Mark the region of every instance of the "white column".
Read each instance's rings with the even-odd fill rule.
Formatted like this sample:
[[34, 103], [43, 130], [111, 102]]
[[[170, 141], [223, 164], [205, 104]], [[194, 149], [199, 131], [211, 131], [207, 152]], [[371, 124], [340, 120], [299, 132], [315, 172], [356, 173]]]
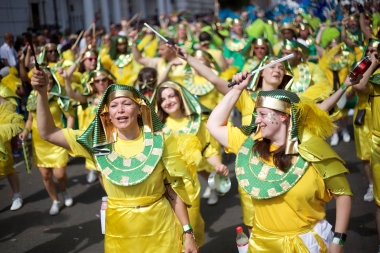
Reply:
[[83, 4], [84, 22], [84, 28], [85, 30], [89, 28], [95, 18], [94, 13], [94, 9], [93, 0], [83, 0]]
[[145, 0], [142, 0], [138, 1], [139, 6], [138, 11], [139, 13], [141, 10], [142, 14], [141, 18], [146, 18], [147, 14], [146, 9], [146, 5]]
[[164, 0], [166, 1], [165, 6], [166, 4], [166, 13], [169, 15], [171, 15], [172, 11], [173, 8], [170, 0]]
[[160, 14], [166, 13], [165, 3], [164, 1], [166, 0], [158, 0], [158, 5], [157, 3], [158, 9], [158, 16], [162, 15]]
[[109, 32], [110, 28], [110, 21], [109, 14], [108, 1], [106, 0], [100, 0], [101, 10], [101, 14], [102, 24], [105, 28], [107, 33]]
[[59, 10], [60, 19], [61, 31], [64, 32], [64, 30], [68, 27], [69, 27], [68, 13], [67, 6], [67, 1], [66, 0], [62, 1], [59, 1], [59, 7], [56, 8]]
[[113, 21], [115, 24], [119, 24], [121, 21], [121, 9], [120, 0], [112, 0], [113, 12]]

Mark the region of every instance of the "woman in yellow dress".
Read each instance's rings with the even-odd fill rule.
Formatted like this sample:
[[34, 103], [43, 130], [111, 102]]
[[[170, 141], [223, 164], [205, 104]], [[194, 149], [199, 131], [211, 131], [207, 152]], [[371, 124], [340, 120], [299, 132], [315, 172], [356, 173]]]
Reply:
[[[86, 130], [89, 126], [95, 117], [98, 104], [105, 91], [111, 84], [115, 82], [115, 78], [108, 72], [104, 70], [95, 70], [90, 73], [86, 81], [86, 86], [85, 90], [81, 93], [72, 89], [72, 75], [71, 77], [68, 72], [63, 71], [62, 69], [60, 74], [65, 78], [65, 88], [67, 93], [70, 98], [80, 103], [81, 108], [85, 107], [83, 113], [78, 114], [79, 130]], [[91, 159], [86, 159], [86, 163], [85, 167], [90, 171], [87, 176], [87, 180], [90, 184], [96, 180], [96, 173], [103, 187], [103, 184], [101, 174], [95, 172], [97, 171], [96, 166]]]
[[138, 72], [140, 68], [137, 64], [133, 57], [127, 37], [118, 35], [112, 38], [112, 44], [108, 54], [101, 57], [100, 61], [103, 67], [111, 73], [116, 78], [116, 82], [121, 84], [128, 85], [132, 85], [137, 76]]
[[[339, 31], [335, 28], [331, 28], [324, 30], [325, 28], [322, 29], [323, 34], [321, 38], [322, 42], [321, 44], [325, 46], [325, 50], [317, 45], [317, 50], [320, 55], [319, 66], [322, 69], [334, 90], [334, 91], [338, 90], [342, 82], [347, 76], [351, 70], [352, 66], [355, 62], [355, 56], [349, 51], [345, 47], [344, 43], [340, 43], [340, 38], [335, 36], [339, 36]], [[339, 120], [341, 133], [343, 138], [343, 142], [350, 142], [351, 138], [347, 128], [348, 122], [348, 109], [344, 108], [340, 111], [336, 110], [335, 116], [333, 116], [334, 120]], [[334, 146], [338, 145], [339, 141], [339, 136], [336, 130], [330, 140], [330, 145]]]
[[[363, 167], [367, 177], [369, 184], [367, 192], [364, 196], [364, 201], [370, 202], [374, 200], [373, 185], [373, 178], [370, 164], [371, 156], [371, 151], [372, 141], [369, 137], [372, 131], [372, 120], [371, 105], [369, 102], [370, 98], [368, 94], [364, 94], [356, 91], [355, 87], [351, 87], [353, 88], [347, 92], [347, 100], [352, 100], [356, 94], [359, 98], [355, 107], [353, 118], [354, 122], [353, 126], [354, 130], [355, 144], [357, 157], [363, 162]], [[380, 41], [374, 39], [370, 39], [363, 53], [363, 57], [370, 56], [373, 52], [377, 52]], [[360, 121], [357, 121], [358, 117], [364, 118]], [[364, 116], [359, 116], [364, 113]]]
[[[331, 135], [334, 126], [327, 112], [320, 110], [313, 101], [301, 101], [295, 93], [284, 90], [260, 91], [257, 98], [255, 108], [255, 122], [257, 126], [250, 129], [250, 135], [246, 136], [241, 130], [228, 123], [228, 113], [232, 110], [240, 95], [248, 84], [248, 77], [245, 81], [241, 75], [237, 75], [232, 79], [241, 84], [234, 87], [223, 99], [213, 111], [208, 122], [207, 127], [211, 133], [228, 151], [237, 155], [235, 171], [238, 183], [244, 191], [250, 195], [255, 211], [254, 221], [249, 246], [248, 252], [321, 253], [341, 253], [345, 238], [350, 214], [352, 192], [344, 174], [349, 172], [343, 165], [344, 162], [323, 139]], [[325, 219], [324, 205], [334, 197], [336, 201], [336, 212], [335, 233], [331, 232], [332, 227]]]
[[[173, 132], [180, 135], [187, 134], [196, 135], [201, 144], [202, 156], [202, 160], [198, 167], [191, 171], [192, 176], [195, 183], [195, 188], [190, 182], [186, 182], [186, 189], [189, 195], [192, 205], [189, 211], [190, 222], [194, 227], [195, 236], [199, 247], [204, 243], [204, 223], [200, 211], [200, 185], [198, 178], [197, 171], [207, 180], [210, 173], [216, 170], [216, 172], [228, 176], [228, 169], [221, 161], [219, 153], [219, 145], [206, 129], [207, 116], [203, 112], [210, 112], [200, 104], [191, 94], [191, 93], [179, 84], [171, 81], [167, 81], [158, 85], [152, 99], [152, 104], [155, 108], [160, 119], [164, 124], [163, 132], [167, 134]], [[213, 191], [209, 199], [208, 204], [213, 205], [217, 203], [218, 197]]]
[[182, 237], [186, 238], [184, 245], [186, 253], [197, 253], [198, 251], [193, 235], [193, 231], [189, 223], [186, 207], [190, 202], [184, 186], [184, 178], [191, 180], [191, 176], [177, 149], [176, 140], [173, 135], [164, 136], [161, 130], [162, 125], [147, 99], [133, 87], [115, 84], [110, 86], [103, 95], [99, 103], [95, 119], [86, 131], [67, 129], [59, 129], [54, 123], [50, 111], [46, 109], [48, 101], [46, 93], [46, 77], [42, 71], [34, 71], [32, 85], [38, 91], [37, 112], [39, 131], [43, 139], [67, 149], [73, 156], [81, 156], [92, 160], [98, 164], [98, 169], [102, 172], [104, 187], [108, 196], [108, 206], [106, 210], [105, 230], [105, 242], [104, 247], [106, 253], [115, 252], [131, 253], [140, 252], [148, 253], [153, 252], [165, 253], [169, 252], [178, 253], [182, 251], [181, 240], [181, 233], [178, 229], [176, 215], [183, 227]]
[[[45, 187], [49, 195], [53, 202], [49, 212], [50, 215], [56, 215], [59, 213], [60, 203], [53, 177], [53, 174], [56, 179], [66, 207], [73, 205], [73, 200], [67, 190], [68, 177], [66, 171], [66, 167], [68, 160], [68, 153], [65, 149], [47, 142], [41, 138], [39, 129], [37, 127], [37, 115], [38, 111], [37, 104], [40, 94], [34, 89], [28, 97], [27, 108], [29, 114], [24, 131], [19, 135], [20, 139], [25, 139], [29, 132], [32, 131], [32, 142], [33, 164], [39, 168]], [[52, 117], [56, 125], [61, 128], [63, 127], [61, 116], [62, 112], [65, 116], [69, 127], [73, 127], [74, 123], [73, 111], [70, 107], [69, 97], [65, 96], [63, 88], [48, 70], [45, 70], [49, 81], [45, 96], [49, 96], [49, 101], [46, 107], [51, 111]]]
[[22, 115], [16, 113], [16, 107], [17, 103], [15, 99], [19, 97], [7, 87], [3, 86], [0, 82], [0, 116], [1, 114], [0, 123], [0, 177], [6, 176], [9, 183], [13, 192], [12, 200], [12, 204], [10, 210], [14, 211], [20, 209], [23, 204], [23, 200], [20, 191], [20, 187], [19, 178], [17, 173], [14, 167], [14, 161], [12, 153], [11, 139], [18, 134], [24, 129], [25, 124]]

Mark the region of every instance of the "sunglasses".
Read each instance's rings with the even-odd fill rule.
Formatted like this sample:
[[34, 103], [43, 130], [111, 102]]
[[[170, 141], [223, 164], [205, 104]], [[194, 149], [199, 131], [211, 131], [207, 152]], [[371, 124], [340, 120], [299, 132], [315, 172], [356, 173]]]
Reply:
[[54, 52], [58, 54], [58, 50], [46, 50], [47, 53], [54, 53]]
[[87, 57], [89, 58], [85, 58], [85, 60], [94, 61], [95, 61], [98, 59], [94, 57]]
[[95, 78], [94, 83], [106, 82], [107, 80], [107, 78], [102, 78], [104, 79], [98, 79], [96, 80]]

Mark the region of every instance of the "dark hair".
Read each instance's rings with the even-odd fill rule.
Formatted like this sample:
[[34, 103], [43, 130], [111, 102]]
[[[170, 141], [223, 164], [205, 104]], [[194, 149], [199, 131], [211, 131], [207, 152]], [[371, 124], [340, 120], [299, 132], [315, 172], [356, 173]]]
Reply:
[[[143, 67], [138, 74], [137, 81], [139, 84], [140, 88], [142, 92], [143, 93], [147, 91], [153, 91], [157, 84], [157, 78], [158, 74], [156, 69], [148, 67]], [[143, 90], [142, 85], [144, 82], [144, 81], [148, 83], [153, 81], [154, 79], [154, 81], [153, 85], [147, 85]]]
[[209, 33], [205, 32], [201, 32], [199, 35], [199, 42], [206, 41], [211, 41], [212, 39], [211, 35]]
[[289, 155], [285, 154], [285, 145], [284, 145], [280, 147], [276, 150], [272, 152], [270, 150], [270, 140], [264, 138], [263, 140], [259, 141], [256, 142], [253, 147], [253, 151], [256, 152], [259, 156], [265, 160], [269, 160], [269, 159], [272, 153], [273, 155], [273, 162], [275, 166], [279, 169], [284, 172], [288, 169], [291, 164], [292, 159], [294, 155]]
[[[161, 122], [164, 123], [166, 122], [166, 117], [167, 119], [168, 115], [161, 107], [162, 101], [162, 92], [169, 87], [160, 87], [158, 90], [156, 97], [157, 114]], [[169, 88], [173, 90], [175, 95], [179, 98], [180, 103], [180, 107], [183, 112], [184, 109], [184, 104], [181, 96], [179, 91], [175, 89], [171, 88]]]

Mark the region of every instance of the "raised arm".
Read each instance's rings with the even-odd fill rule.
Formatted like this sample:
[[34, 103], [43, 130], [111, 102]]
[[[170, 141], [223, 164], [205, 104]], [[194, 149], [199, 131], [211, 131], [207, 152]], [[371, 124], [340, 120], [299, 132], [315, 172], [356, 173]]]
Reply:
[[318, 104], [319, 108], [320, 108], [323, 110], [330, 111], [336, 104], [345, 92], [348, 87], [353, 85], [358, 84], [363, 77], [361, 74], [360, 76], [358, 76], [356, 80], [352, 81], [351, 81], [349, 77], [347, 77], [342, 85], [336, 92], [321, 103]]
[[371, 59], [372, 63], [368, 70], [364, 73], [363, 77], [360, 82], [360, 83], [353, 86], [353, 87], [355, 90], [356, 91], [363, 94], [368, 94], [370, 90], [370, 87], [368, 83], [369, 79], [374, 71], [376, 70], [379, 64], [379, 60], [376, 58], [378, 57], [377, 52], [373, 52], [371, 55]]
[[246, 70], [242, 72], [235, 75], [232, 80], [238, 82], [239, 84], [234, 86], [224, 97], [221, 101], [212, 112], [208, 120], [207, 124], [207, 128], [216, 140], [222, 145], [228, 149], [228, 132], [227, 125], [230, 114], [235, 105], [239, 98], [239, 97], [248, 84], [253, 74], [249, 74], [246, 78], [244, 78], [247, 74]]
[[140, 64], [144, 65], [144, 66], [148, 65], [150, 59], [148, 58], [143, 58], [141, 53], [138, 49], [137, 47], [138, 31], [136, 30], [132, 30], [128, 35], [128, 36], [132, 42], [132, 51], [134, 59]]
[[316, 37], [316, 49], [318, 54], [320, 58], [323, 56], [324, 49], [320, 46], [322, 35], [323, 33], [326, 28], [326, 24], [322, 24], [320, 27], [320, 28]]
[[87, 97], [83, 95], [78, 92], [74, 91], [71, 86], [72, 80], [72, 72], [70, 75], [70, 69], [68, 70], [62, 69], [64, 68], [59, 68], [58, 71], [60, 75], [64, 78], [65, 82], [65, 89], [69, 97], [83, 104], [83, 103], [87, 103]]
[[70, 147], [61, 129], [56, 126], [55, 124], [49, 107], [47, 91], [47, 85], [49, 81], [47, 74], [40, 70], [33, 70], [33, 75], [31, 79], [31, 84], [38, 93], [37, 98], [37, 124], [39, 133], [42, 139], [69, 150]]
[[352, 40], [347, 37], [347, 34], [346, 27], [348, 23], [348, 18], [344, 18], [342, 21], [342, 27], [341, 36], [343, 43], [344, 41], [346, 45], [352, 49], [354, 49], [354, 45], [355, 46]]
[[177, 55], [178, 57], [183, 59], [188, 62], [189, 65], [202, 76], [212, 83], [217, 90], [224, 95], [229, 92], [228, 83], [227, 81], [221, 78], [217, 75], [208, 67], [203, 64], [188, 54], [185, 49], [181, 48], [177, 49], [183, 54], [181, 55], [180, 55], [177, 50]]

